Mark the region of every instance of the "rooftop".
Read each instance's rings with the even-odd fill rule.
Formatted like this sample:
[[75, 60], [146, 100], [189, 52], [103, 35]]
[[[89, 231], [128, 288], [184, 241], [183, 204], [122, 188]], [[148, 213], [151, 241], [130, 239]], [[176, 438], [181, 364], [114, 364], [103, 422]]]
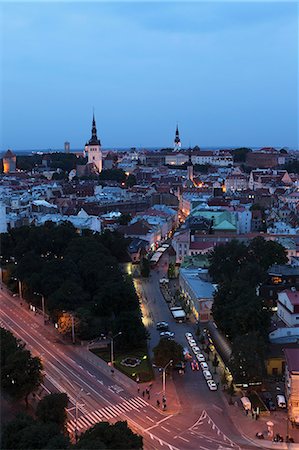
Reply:
[[287, 348], [289, 349], [285, 349], [284, 352], [286, 357], [286, 361], [289, 372], [298, 374], [299, 376], [299, 349], [291, 348]]

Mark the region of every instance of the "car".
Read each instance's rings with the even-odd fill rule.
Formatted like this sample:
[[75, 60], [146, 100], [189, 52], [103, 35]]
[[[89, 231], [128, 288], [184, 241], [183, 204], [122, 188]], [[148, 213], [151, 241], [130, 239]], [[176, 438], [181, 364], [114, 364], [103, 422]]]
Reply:
[[267, 406], [270, 411], [276, 411], [276, 407], [273, 401], [271, 400], [267, 400], [266, 403]]
[[198, 363], [196, 360], [192, 360], [190, 364], [191, 364], [191, 367], [193, 371], [198, 370], [196, 371], [200, 370]]
[[198, 354], [197, 352], [196, 357], [199, 362], [205, 362], [205, 358], [203, 354], [199, 353]]
[[193, 358], [188, 349], [189, 348], [184, 348], [183, 351], [184, 359], [188, 361], [188, 360], [192, 360]]
[[212, 380], [212, 375], [209, 370], [203, 370], [203, 372], [202, 372], [205, 379], [208, 380]]
[[189, 344], [192, 348], [193, 347], [197, 346], [197, 344], [195, 340], [193, 339], [191, 340], [189, 340]]
[[277, 395], [276, 398], [277, 404], [279, 408], [284, 408], [282, 409], [286, 408], [286, 400], [284, 396], [285, 395]]
[[166, 331], [168, 330], [168, 326], [169, 326], [167, 322], [163, 321], [159, 322], [157, 322], [156, 327], [157, 330], [161, 330]]
[[201, 352], [201, 349], [197, 346], [193, 346], [195, 347], [192, 347], [193, 352], [196, 354]]
[[184, 336], [188, 339], [186, 340], [193, 339], [193, 337], [192, 333], [188, 332], [184, 334], [186, 335]]
[[160, 335], [161, 338], [172, 338], [176, 335], [175, 334], [174, 332], [166, 331], [165, 332], [161, 332]]
[[200, 365], [203, 371], [204, 370], [209, 370], [209, 367], [207, 363], [205, 362], [201, 362]]
[[211, 391], [216, 391], [217, 389], [217, 385], [214, 380], [210, 379], [206, 379], [207, 383], [208, 386]]
[[175, 370], [181, 373], [182, 370], [184, 373], [186, 366], [185, 362], [182, 361], [180, 362], [173, 367], [173, 370]]

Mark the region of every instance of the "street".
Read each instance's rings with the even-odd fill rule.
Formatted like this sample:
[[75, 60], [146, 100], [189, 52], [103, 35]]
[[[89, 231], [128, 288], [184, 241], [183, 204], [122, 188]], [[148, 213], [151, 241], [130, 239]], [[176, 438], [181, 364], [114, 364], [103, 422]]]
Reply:
[[[64, 343], [59, 339], [53, 326], [43, 325], [41, 319], [7, 292], [2, 289], [0, 319], [1, 325], [8, 329], [25, 342], [33, 354], [41, 357], [45, 371], [44, 389], [48, 392], [62, 391], [68, 394], [70, 401], [68, 412], [69, 418], [67, 429], [74, 436], [77, 429], [78, 434], [102, 419], [112, 422], [126, 419], [132, 430], [144, 436], [144, 449], [154, 449], [166, 447], [172, 450], [181, 449], [195, 449], [208, 450], [233, 448], [238, 449], [258, 448], [242, 436], [226, 414], [222, 398], [218, 392], [210, 392], [200, 372], [193, 372], [189, 367], [184, 376], [174, 374], [174, 380], [181, 406], [178, 414], [166, 414], [156, 408], [154, 400], [148, 401], [137, 394], [137, 384], [118, 372], [113, 375], [106, 363], [88, 352], [87, 348]], [[148, 299], [147, 304], [151, 318], [149, 325], [152, 331], [151, 348], [158, 342], [159, 336], [154, 327], [156, 320], [168, 320], [170, 329], [176, 333], [176, 340], [186, 346], [184, 333], [193, 327], [189, 324], [176, 324], [172, 318], [160, 291], [158, 282], [159, 274], [153, 274], [150, 280], [138, 287]]]

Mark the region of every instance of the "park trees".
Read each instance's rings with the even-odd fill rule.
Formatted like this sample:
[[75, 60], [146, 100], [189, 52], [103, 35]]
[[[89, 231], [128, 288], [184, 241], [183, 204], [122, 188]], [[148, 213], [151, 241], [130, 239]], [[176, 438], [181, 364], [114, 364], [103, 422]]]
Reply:
[[42, 380], [42, 365], [40, 359], [37, 357], [32, 357], [30, 351], [26, 350], [24, 344], [13, 336], [10, 332], [0, 327], [1, 353], [1, 385], [4, 392], [5, 392], [15, 399], [25, 399], [26, 405], [28, 407], [28, 395], [32, 392], [39, 386]]
[[183, 361], [183, 347], [179, 344], [173, 340], [167, 339], [160, 339], [160, 340], [157, 346], [153, 348], [154, 358], [154, 362], [156, 366], [163, 367], [167, 365], [171, 359], [174, 366], [182, 361]]
[[142, 450], [143, 446], [143, 438], [135, 433], [128, 427], [127, 422], [122, 422], [120, 421], [113, 424], [106, 422], [102, 422], [98, 423], [81, 435], [78, 442], [75, 447], [77, 449], [105, 449], [118, 450], [127, 449]]
[[65, 430], [66, 421], [67, 419], [66, 408], [68, 404], [68, 397], [66, 393], [53, 393], [42, 398], [37, 405], [36, 414], [37, 417], [40, 422], [47, 423], [51, 422], [56, 424], [62, 432]]
[[[40, 227], [22, 227], [10, 230], [8, 233], [1, 235], [2, 251], [9, 267], [9, 274], [15, 286], [15, 278], [22, 281], [23, 293], [25, 298], [40, 307], [40, 296], [35, 298], [34, 291], [44, 295], [46, 311], [56, 323], [63, 315], [64, 311], [77, 319], [80, 324], [75, 324], [77, 338], [84, 339], [92, 339], [98, 337], [100, 333], [117, 332], [122, 330], [124, 339], [127, 335], [131, 345], [138, 347], [143, 346], [146, 341], [146, 333], [142, 322], [139, 302], [131, 278], [122, 273], [119, 262], [127, 258], [127, 240], [117, 233], [107, 232], [101, 234], [85, 232], [80, 236], [72, 225], [66, 223], [58, 226], [50, 222]], [[63, 320], [67, 332], [70, 331], [70, 321]], [[135, 335], [131, 333], [130, 327], [135, 330]], [[132, 318], [127, 318], [128, 313]]]

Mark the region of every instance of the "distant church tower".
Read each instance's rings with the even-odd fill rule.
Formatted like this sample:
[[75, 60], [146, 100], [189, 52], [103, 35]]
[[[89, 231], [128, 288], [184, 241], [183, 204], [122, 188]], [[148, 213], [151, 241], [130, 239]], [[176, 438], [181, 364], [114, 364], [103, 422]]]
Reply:
[[179, 135], [178, 125], [177, 124], [176, 130], [174, 142], [174, 151], [180, 151], [181, 147], [181, 143]]
[[95, 118], [93, 113], [92, 130], [92, 135], [90, 140], [86, 143], [85, 148], [85, 153], [88, 157], [88, 164], [93, 164], [96, 168], [99, 173], [102, 171], [102, 158], [101, 143], [99, 139], [97, 137], [97, 132]]

